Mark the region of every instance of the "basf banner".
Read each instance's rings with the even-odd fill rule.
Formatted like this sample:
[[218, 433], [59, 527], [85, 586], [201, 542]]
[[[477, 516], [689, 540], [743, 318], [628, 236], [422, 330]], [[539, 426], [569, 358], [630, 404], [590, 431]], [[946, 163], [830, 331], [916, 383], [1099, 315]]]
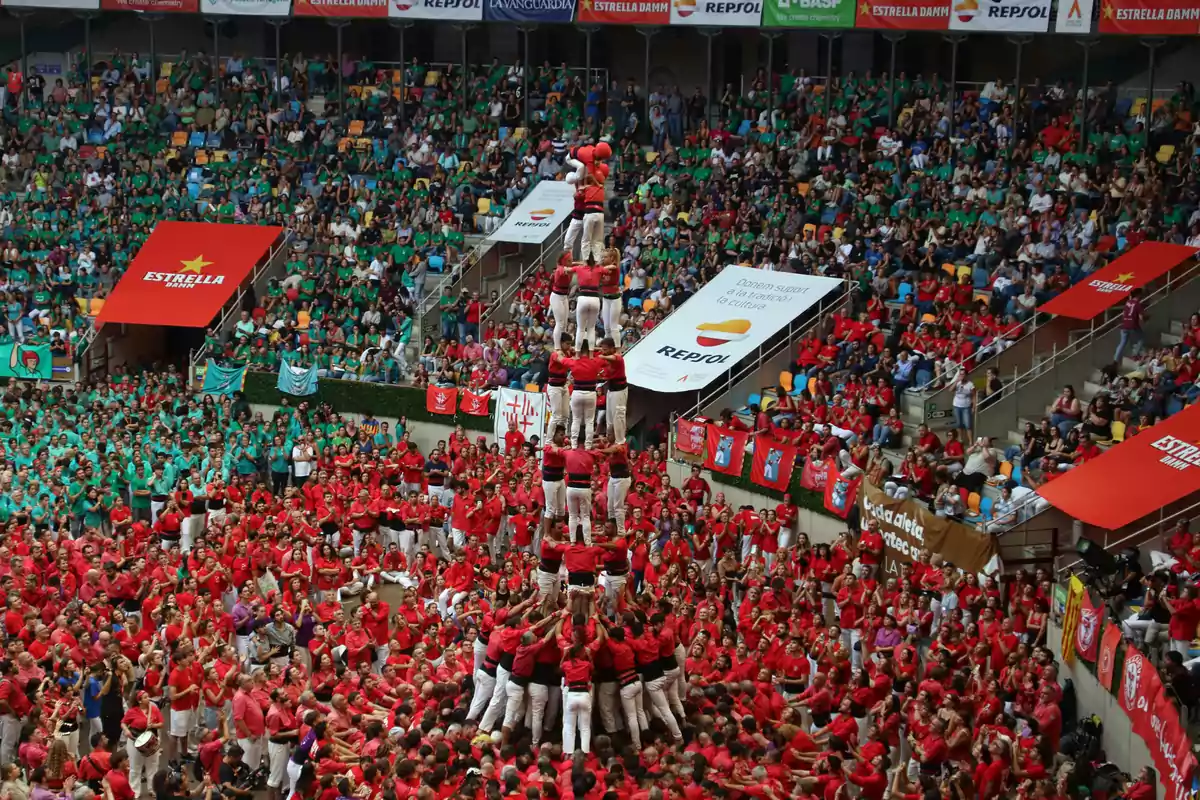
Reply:
[[1092, 14], [1094, 6], [1093, 0], [1060, 0], [1057, 10], [1055, 30], [1057, 33], [1078, 34], [1090, 34], [1092, 30]]
[[1049, 31], [1052, 0], [948, 0], [951, 8], [949, 30], [968, 32], [1009, 32], [1042, 33]]
[[1108, 33], [1140, 35], [1193, 35], [1200, 31], [1200, 5], [1194, 0], [1102, 0], [1099, 21], [1099, 33]]
[[855, 27], [871, 29], [924, 30], [948, 30], [950, 10], [946, 0], [858, 0]]
[[853, 28], [855, 15], [855, 0], [763, 0], [763, 15], [762, 24], [766, 27], [846, 28]]
[[839, 290], [844, 284], [838, 279], [779, 272], [766, 272], [742, 266], [727, 266], [717, 276], [655, 328], [625, 356], [629, 383], [654, 391], [669, 393], [699, 390], [724, 374], [757, 347], [828, 294]]
[[484, 0], [483, 18], [487, 21], [514, 22], [536, 22], [540, 23], [569, 22], [573, 20], [575, 8], [575, 0]]
[[726, 0], [672, 0], [670, 24], [677, 25], [745, 27], [759, 27], [763, 11], [763, 0], [748, 0], [741, 2]]
[[645, 24], [660, 25], [670, 24], [671, 0], [580, 0], [576, 18], [578, 22], [613, 24], [641, 25]]
[[83, 10], [97, 10], [100, 6], [99, 0], [0, 0], [0, 6], [14, 8], [37, 8]]
[[199, 0], [101, 0], [100, 6], [103, 10], [177, 13], [196, 13], [199, 9]]
[[561, 226], [567, 224], [574, 205], [574, 188], [564, 181], [544, 180], [535, 186], [491, 237], [499, 241], [528, 244], [538, 244], [544, 241]]
[[483, 19], [483, 0], [390, 0], [388, 14], [389, 18], [426, 19], [434, 19], [458, 21], [479, 21]]
[[298, 16], [310, 16], [356, 18], [386, 18], [389, 13], [389, 5], [388, 0], [294, 0], [294, 13]]
[[202, 13], [209, 14], [258, 16], [270, 16], [277, 17], [290, 15], [291, 0], [201, 0], [200, 9]]

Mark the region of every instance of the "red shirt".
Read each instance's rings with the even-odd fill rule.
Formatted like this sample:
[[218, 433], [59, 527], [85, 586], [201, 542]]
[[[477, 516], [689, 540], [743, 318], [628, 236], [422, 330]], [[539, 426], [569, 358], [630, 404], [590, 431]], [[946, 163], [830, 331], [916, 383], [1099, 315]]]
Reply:
[[595, 573], [597, 569], [597, 563], [602, 556], [604, 551], [599, 547], [576, 544], [566, 545], [563, 559], [567, 569], [568, 573], [577, 572]]

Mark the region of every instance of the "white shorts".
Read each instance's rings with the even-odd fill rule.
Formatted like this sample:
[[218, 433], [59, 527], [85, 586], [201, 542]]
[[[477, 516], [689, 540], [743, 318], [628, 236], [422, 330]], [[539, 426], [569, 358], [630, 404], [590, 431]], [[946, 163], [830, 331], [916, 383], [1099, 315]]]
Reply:
[[182, 738], [189, 735], [195, 727], [194, 723], [195, 719], [195, 709], [184, 710], [172, 708], [170, 712], [169, 735]]

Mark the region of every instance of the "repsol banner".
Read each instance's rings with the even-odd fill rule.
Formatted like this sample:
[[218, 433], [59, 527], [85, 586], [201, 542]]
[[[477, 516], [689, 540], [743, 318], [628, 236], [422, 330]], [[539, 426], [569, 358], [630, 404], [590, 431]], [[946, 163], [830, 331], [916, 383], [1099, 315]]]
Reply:
[[1048, 31], [1051, 18], [1052, 0], [946, 0], [950, 5], [950, 30], [968, 32], [1010, 32], [1043, 33]]
[[928, 550], [967, 572], [981, 572], [998, 550], [994, 536], [966, 525], [934, 514], [925, 503], [912, 499], [898, 499], [888, 496], [882, 489], [864, 482], [859, 491], [861, 523], [865, 528], [871, 520], [877, 521], [884, 544], [884, 568], [887, 575], [898, 574], [900, 564], [915, 561], [922, 550]]
[[763, 0], [746, 0], [741, 2], [728, 0], [672, 0], [670, 18], [670, 24], [675, 25], [754, 27], [759, 26], [763, 10]]
[[717, 276], [655, 328], [626, 355], [628, 381], [632, 384], [655, 391], [669, 393], [699, 390], [726, 373], [778, 331], [843, 284], [839, 279], [779, 272], [767, 272], [740, 266], [726, 266]]
[[434, 19], [464, 21], [479, 21], [483, 19], [483, 0], [389, 0], [388, 18], [413, 19]]

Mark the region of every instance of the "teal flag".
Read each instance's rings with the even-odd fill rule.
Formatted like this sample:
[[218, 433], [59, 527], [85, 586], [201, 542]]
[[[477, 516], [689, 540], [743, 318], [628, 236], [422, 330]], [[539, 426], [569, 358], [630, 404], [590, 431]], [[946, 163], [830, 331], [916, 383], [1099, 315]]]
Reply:
[[296, 396], [304, 396], [316, 394], [318, 386], [317, 366], [313, 365], [306, 368], [292, 365], [283, 361], [280, 366], [277, 384], [277, 388], [280, 392]]
[[49, 344], [24, 344], [10, 341], [0, 344], [0, 377], [13, 377], [30, 380], [50, 380], [52, 376], [52, 357]]
[[206, 366], [202, 390], [205, 394], [224, 395], [229, 395], [243, 388], [247, 367], [243, 365], [239, 367], [223, 367], [210, 358]]

